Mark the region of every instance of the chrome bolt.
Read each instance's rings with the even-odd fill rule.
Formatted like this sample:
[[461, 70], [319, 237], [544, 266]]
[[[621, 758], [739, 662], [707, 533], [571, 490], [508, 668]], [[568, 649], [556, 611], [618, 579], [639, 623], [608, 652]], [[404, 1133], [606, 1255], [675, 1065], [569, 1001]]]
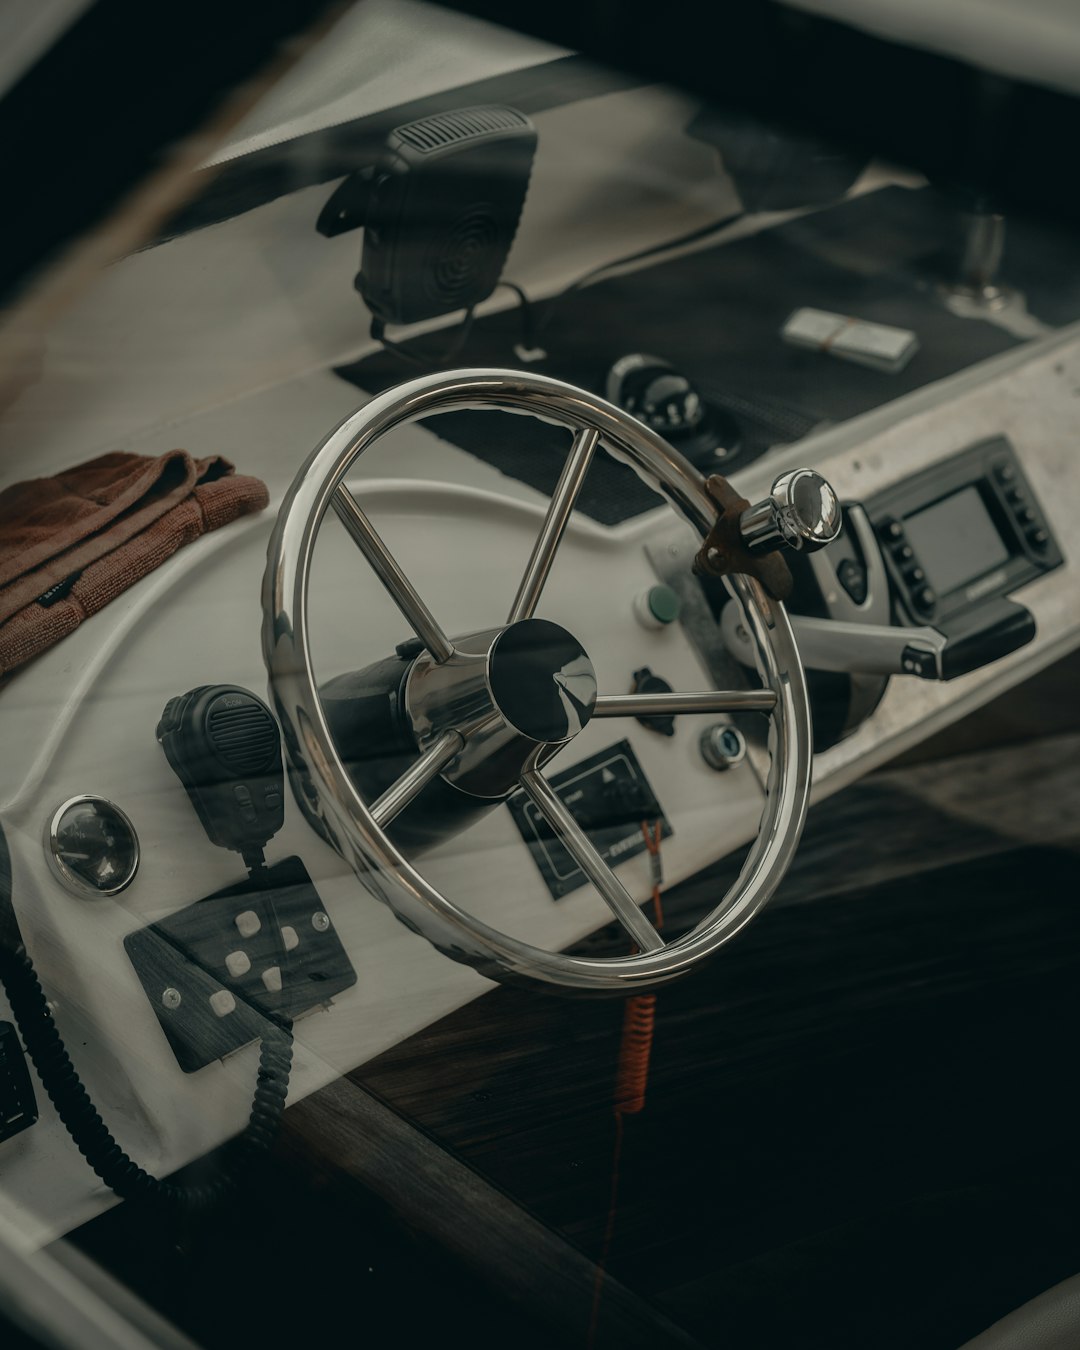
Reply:
[[174, 1010], [180, 1006], [182, 1001], [182, 997], [179, 991], [172, 987], [168, 987], [163, 992], [161, 996], [162, 1005], [167, 1009]]
[[320, 933], [324, 933], [330, 929], [330, 921], [328, 916], [322, 911], [318, 911], [313, 914], [311, 921], [313, 928]]

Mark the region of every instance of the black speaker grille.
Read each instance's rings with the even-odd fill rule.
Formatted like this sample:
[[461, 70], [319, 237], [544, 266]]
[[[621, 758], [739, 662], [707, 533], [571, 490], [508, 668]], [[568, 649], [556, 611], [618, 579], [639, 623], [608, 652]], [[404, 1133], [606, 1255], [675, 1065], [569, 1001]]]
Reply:
[[435, 298], [450, 308], [468, 300], [478, 285], [478, 274], [490, 266], [490, 257], [499, 240], [499, 228], [487, 204], [479, 203], [473, 205], [452, 224], [433, 262], [432, 281]]
[[396, 136], [421, 153], [428, 153], [476, 137], [498, 132], [517, 130], [530, 125], [526, 117], [514, 109], [497, 106], [486, 106], [453, 111], [418, 120], [396, 128]]
[[231, 768], [243, 775], [252, 774], [264, 769], [277, 751], [278, 739], [276, 726], [263, 708], [255, 704], [223, 707], [220, 702], [210, 709], [207, 725], [208, 738], [218, 756]]

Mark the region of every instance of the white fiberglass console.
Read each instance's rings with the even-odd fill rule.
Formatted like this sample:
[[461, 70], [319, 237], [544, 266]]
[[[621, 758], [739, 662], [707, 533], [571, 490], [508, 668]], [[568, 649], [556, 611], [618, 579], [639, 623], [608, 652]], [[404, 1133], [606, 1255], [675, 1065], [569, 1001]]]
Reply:
[[[241, 879], [239, 858], [209, 843], [154, 734], [167, 700], [196, 686], [219, 681], [267, 696], [260, 594], [276, 512], [306, 455], [357, 406], [356, 390], [330, 375], [316, 372], [141, 438], [140, 451], [162, 451], [180, 443], [196, 455], [222, 449], [270, 486], [271, 508], [202, 539], [179, 553], [9, 682], [0, 700], [5, 769], [0, 813], [12, 856], [13, 899], [23, 935], [72, 1058], [97, 1105], [126, 1150], [151, 1172], [165, 1174], [238, 1132], [249, 1111], [258, 1053], [254, 1043], [187, 1074], [178, 1064], [125, 947], [125, 939]], [[874, 501], [905, 480], [984, 441], [1006, 437], [1064, 562], [1009, 592], [1034, 617], [1036, 636], [1014, 652], [947, 682], [897, 675], [856, 729], [814, 757], [812, 794], [822, 798], [1069, 651], [1080, 639], [1074, 560], [1080, 547], [1080, 470], [1073, 449], [1080, 334], [1067, 329], [763, 458], [735, 477], [735, 487], [752, 502], [766, 495], [777, 475], [806, 463], [828, 478], [845, 504]], [[447, 633], [476, 633], [509, 613], [549, 504], [546, 498], [413, 424], [381, 439], [352, 471], [348, 485]], [[443, 955], [377, 901], [286, 793], [284, 826], [266, 847], [267, 863], [300, 858], [356, 980], [297, 1022], [291, 1100], [307, 1094], [481, 993], [489, 986], [478, 972]], [[572, 515], [536, 613], [583, 640], [602, 693], [624, 694], [645, 667], [679, 691], [715, 687], [707, 649], [722, 638], [719, 622], [685, 610], [677, 622], [655, 622], [641, 600], [660, 579], [688, 571], [698, 541], [665, 507], [612, 528]], [[702, 735], [719, 720], [712, 712], [678, 717], [671, 736], [634, 720], [593, 718], [551, 767], [553, 778], [585, 765], [599, 776], [628, 764], [643, 777], [671, 830], [662, 847], [665, 884], [681, 881], [754, 837], [766, 805], [764, 740], [721, 772], [702, 752]], [[474, 918], [520, 943], [560, 952], [609, 920], [610, 912], [591, 885], [554, 885], [510, 808], [502, 805], [424, 854], [425, 876]], [[311, 559], [309, 638], [313, 668], [320, 682], [379, 661], [412, 635], [337, 519], [328, 515]], [[40, 1120], [3, 1145], [2, 1197], [41, 1240], [88, 1219], [109, 1200], [39, 1091]], [[133, 882], [114, 897], [79, 898], [46, 862], [46, 828], [60, 804], [83, 793], [102, 796], [125, 812], [138, 836], [142, 859]], [[648, 851], [629, 847], [609, 859], [622, 885], [640, 902], [651, 888]], [[58, 435], [34, 467], [46, 474], [78, 457], [79, 448]]]

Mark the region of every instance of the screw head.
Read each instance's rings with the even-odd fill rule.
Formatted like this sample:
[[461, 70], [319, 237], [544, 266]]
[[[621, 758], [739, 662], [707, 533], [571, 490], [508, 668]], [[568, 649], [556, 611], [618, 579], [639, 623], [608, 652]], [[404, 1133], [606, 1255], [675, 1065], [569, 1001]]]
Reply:
[[328, 916], [322, 911], [317, 911], [312, 916], [311, 923], [316, 932], [324, 933], [330, 929], [330, 921]]
[[163, 992], [161, 996], [162, 1005], [167, 1009], [174, 1010], [180, 1006], [182, 1001], [182, 997], [179, 991], [173, 987], [168, 987]]

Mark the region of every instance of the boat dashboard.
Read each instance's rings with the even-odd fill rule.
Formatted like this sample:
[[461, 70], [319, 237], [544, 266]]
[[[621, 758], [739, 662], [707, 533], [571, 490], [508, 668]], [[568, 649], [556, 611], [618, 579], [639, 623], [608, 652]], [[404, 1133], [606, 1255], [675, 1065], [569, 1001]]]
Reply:
[[[206, 1154], [245, 1128], [259, 1069], [258, 1029], [244, 1010], [288, 1003], [294, 1045], [289, 1102], [308, 1096], [484, 993], [499, 970], [448, 957], [394, 907], [305, 793], [312, 752], [274, 662], [286, 528], [321, 461], [311, 453], [356, 428], [425, 364], [505, 390], [552, 381], [601, 427], [566, 512], [554, 519], [574, 429], [556, 426], [540, 395], [509, 413], [497, 397], [401, 419], [346, 462], [337, 480], [362, 515], [326, 509], [304, 538], [305, 660], [338, 741], [380, 735], [380, 722], [334, 723], [338, 704], [390, 704], [433, 647], [421, 612], [462, 651], [523, 613], [521, 588], [545, 531], [558, 534], [528, 616], [574, 639], [558, 708], [570, 709], [586, 652], [593, 712], [573, 735], [538, 734], [553, 807], [502, 781], [463, 824], [447, 816], [413, 851], [427, 883], [479, 926], [528, 948], [564, 954], [610, 920], [609, 898], [549, 821], [564, 811], [639, 909], [652, 895], [659, 837], [668, 887], [747, 847], [775, 815], [780, 737], [756, 697], [764, 666], [748, 613], [778, 614], [799, 658], [774, 675], [773, 699], [806, 700], [802, 813], [1080, 646], [1080, 463], [1074, 451], [1080, 375], [1080, 303], [1038, 265], [1068, 254], [1018, 223], [1011, 259], [1028, 306], [941, 291], [926, 250], [943, 236], [941, 196], [898, 171], [854, 172], [827, 209], [763, 207], [716, 227], [717, 195], [702, 204], [702, 174], [716, 174], [715, 148], [701, 130], [687, 137], [688, 101], [670, 89], [610, 89], [533, 115], [540, 139], [523, 222], [507, 271], [548, 302], [539, 327], [517, 283], [480, 308], [455, 359], [445, 359], [461, 332], [421, 318], [400, 343], [367, 341], [356, 324], [355, 236], [314, 228], [332, 193], [318, 182], [123, 258], [55, 338], [40, 379], [0, 419], [3, 486], [56, 474], [95, 451], [227, 458], [265, 485], [269, 504], [183, 546], [5, 681], [0, 696], [8, 901], [67, 1050], [98, 1110], [142, 1168], [161, 1177]], [[703, 540], [685, 504], [716, 475], [782, 534], [780, 486], [807, 468], [831, 488], [839, 514], [824, 548], [789, 550], [787, 604], [694, 566]], [[0, 1197], [22, 1232], [38, 1244], [86, 1223], [115, 1198], [86, 1165], [47, 1095], [0, 1127]], [[199, 734], [238, 769], [212, 799], [190, 775], [185, 736]], [[642, 426], [686, 494], [630, 463], [611, 427]], [[247, 772], [245, 755], [285, 733], [280, 783]], [[425, 608], [403, 608], [370, 540], [379, 539]], [[649, 172], [591, 214], [637, 150]], [[668, 695], [729, 690], [731, 704], [672, 709]], [[623, 265], [591, 285], [566, 284], [613, 254]], [[431, 908], [403, 866], [397, 880]], [[517, 724], [539, 715], [529, 695]]]
[[[12, 894], [25, 940], [54, 999], [54, 1014], [104, 1114], [123, 1120], [127, 1145], [152, 1171], [169, 1172], [235, 1134], [247, 1116], [257, 1050], [250, 1042], [182, 1066], [161, 1022], [179, 979], [156, 970], [157, 990], [132, 962], [132, 937], [237, 883], [239, 859], [209, 842], [155, 735], [166, 703], [186, 690], [218, 682], [266, 695], [259, 598], [273, 518], [302, 454], [358, 404], [354, 386], [319, 372], [156, 434], [143, 447], [258, 442], [272, 507], [180, 554], [5, 688], [5, 830], [12, 857]], [[836, 738], [813, 755], [813, 797], [822, 799], [1075, 647], [1080, 629], [1072, 570], [1080, 499], [1070, 435], [1080, 372], [1080, 338], [1067, 331], [1006, 354], [751, 464], [734, 478], [746, 498], [764, 496], [782, 472], [812, 463], [845, 502], [846, 534], [814, 558], [821, 599], [838, 617], [807, 615], [806, 638], [832, 677], [849, 685], [839, 716], [831, 683], [821, 717]], [[552, 781], [598, 838], [631, 895], [648, 897], [651, 863], [634, 811], [621, 811], [618, 794], [643, 792], [665, 826], [664, 881], [674, 884], [749, 842], [764, 811], [768, 750], [755, 713], [683, 715], [664, 725], [594, 719], [551, 768]], [[601, 690], [626, 693], [646, 670], [675, 690], [752, 686], [751, 669], [707, 585], [690, 570], [697, 544], [689, 527], [661, 504], [613, 527], [574, 514], [548, 579], [539, 615], [586, 637]], [[389, 438], [348, 484], [441, 623], [454, 634], [484, 630], [508, 611], [546, 509], [544, 496], [418, 425]], [[478, 995], [488, 984], [476, 971], [447, 959], [377, 902], [287, 794], [282, 828], [266, 848], [269, 864], [298, 858], [313, 886], [290, 925], [302, 948], [331, 928], [346, 956], [347, 982], [297, 1020], [293, 1094], [304, 1096]], [[540, 947], [564, 950], [606, 921], [604, 902], [520, 803], [510, 802], [428, 851], [423, 866], [451, 899], [493, 927]], [[310, 632], [314, 669], [326, 680], [385, 657], [411, 634], [339, 522], [327, 521], [311, 571]], [[904, 644], [878, 648], [856, 630], [926, 628], [901, 582], [907, 562], [941, 587], [945, 613], [956, 596], [995, 623], [1000, 602], [1030, 613], [1035, 633], [1000, 658], [991, 645], [966, 672], [946, 681], [904, 668]], [[106, 1199], [44, 1101], [38, 1124], [6, 1142], [5, 1198], [35, 1217], [43, 1237], [87, 1219]], [[50, 824], [64, 804], [87, 794], [117, 805], [136, 834], [141, 860], [133, 882], [114, 896], [81, 894], [48, 866]], [[250, 909], [241, 896], [218, 907], [215, 962], [240, 961]], [[879, 606], [878, 585], [902, 612]], [[867, 579], [853, 585], [851, 559]]]

